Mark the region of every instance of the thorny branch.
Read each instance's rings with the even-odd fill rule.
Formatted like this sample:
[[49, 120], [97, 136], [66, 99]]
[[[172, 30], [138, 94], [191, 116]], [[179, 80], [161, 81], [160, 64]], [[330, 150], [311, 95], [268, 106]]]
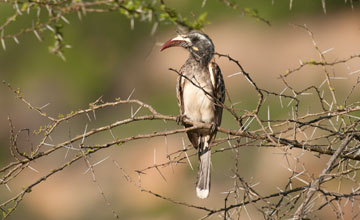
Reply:
[[[344, 216], [343, 203], [353, 203], [353, 216], [359, 215], [360, 186], [358, 178], [360, 155], [360, 104], [357, 100], [355, 91], [360, 83], [359, 79], [355, 80], [347, 95], [343, 97], [333, 89], [332, 78], [327, 69], [323, 69], [327, 89], [315, 84], [296, 91], [287, 80], [290, 74], [294, 77], [306, 64], [312, 67], [323, 66], [332, 67], [346, 63], [353, 59], [358, 59], [359, 55], [353, 55], [342, 60], [327, 61], [325, 56], [320, 55], [321, 61], [304, 62], [281, 77], [279, 81], [285, 87], [280, 91], [263, 89], [261, 85], [253, 80], [252, 75], [245, 70], [239, 61], [229, 55], [215, 53], [220, 58], [225, 58], [231, 63], [236, 65], [244, 79], [248, 81], [257, 95], [256, 106], [252, 109], [239, 108], [230, 99], [222, 106], [232, 120], [231, 130], [225, 125], [218, 128], [219, 136], [212, 146], [213, 154], [220, 154], [227, 151], [234, 152], [234, 166], [230, 180], [234, 181], [233, 188], [224, 193], [224, 203], [214, 208], [196, 205], [166, 196], [148, 189], [140, 182], [136, 182], [121, 166], [118, 162], [113, 161], [128, 182], [143, 192], [178, 205], [204, 212], [202, 219], [217, 215], [224, 219], [236, 219], [245, 214], [251, 219], [251, 213], [247, 210], [250, 206], [266, 219], [276, 219], [289, 218], [297, 219], [314, 217], [325, 207], [331, 207], [335, 215]], [[102, 102], [101, 98], [90, 104], [88, 108], [71, 112], [65, 115], [52, 116], [47, 114], [42, 107], [37, 107], [27, 100], [20, 89], [14, 89], [9, 83], [3, 82], [17, 98], [36, 114], [46, 120], [47, 124], [34, 132], [27, 129], [16, 129], [12, 119], [9, 115], [10, 139], [9, 150], [13, 160], [0, 168], [0, 186], [8, 187], [8, 183], [15, 181], [20, 174], [38, 160], [50, 158], [63, 148], [75, 152], [72, 157], [66, 158], [66, 162], [44, 174], [38, 179], [9, 198], [1, 198], [0, 203], [3, 219], [7, 219], [16, 209], [26, 196], [31, 194], [32, 189], [78, 161], [84, 160], [89, 168], [92, 178], [105, 202], [112, 210], [113, 215], [117, 218], [117, 213], [97, 180], [93, 167], [107, 159], [92, 164], [90, 156], [102, 150], [143, 139], [149, 139], [157, 137], [169, 137], [176, 134], [183, 134], [187, 131], [200, 128], [211, 128], [211, 124], [193, 122], [185, 118], [185, 122], [193, 127], [168, 129], [169, 123], [164, 124], [165, 128], [150, 132], [132, 134], [125, 137], [118, 137], [113, 129], [140, 122], [149, 124], [153, 121], [171, 122], [175, 126], [176, 116], [162, 114], [150, 105], [136, 99], [132, 99], [131, 95], [126, 99], [119, 98], [112, 102]], [[289, 174], [285, 185], [265, 194], [257, 189], [261, 183], [254, 183], [243, 176], [238, 169], [239, 149], [252, 147], [261, 148], [272, 148], [280, 151], [288, 163], [285, 168]], [[156, 170], [163, 178], [162, 169], [189, 162], [189, 157], [197, 157], [191, 146], [184, 146], [172, 152], [167, 152], [166, 162], [158, 162], [133, 172], [141, 178], [148, 170]], [[91, 122], [89, 114], [96, 118], [96, 113], [117, 107], [131, 105], [132, 109], [130, 116], [88, 130], [86, 125]], [[89, 119], [84, 125], [85, 131], [69, 136], [67, 140], [54, 142], [51, 137], [58, 135], [60, 126], [81, 117]], [[329, 158], [321, 174], [315, 174], [306, 169], [302, 155], [312, 155], [323, 158]], [[38, 143], [28, 148], [31, 152], [23, 152], [18, 142], [19, 135], [24, 132], [29, 136], [33, 133], [41, 138]], [[271, 118], [270, 96], [279, 99], [277, 111], [286, 111], [285, 117]], [[334, 190], [326, 184], [338, 184], [346, 179], [352, 187], [351, 191]], [[109, 132], [112, 139], [95, 145], [88, 139]], [[305, 110], [309, 103], [304, 100], [304, 96], [312, 96], [314, 103], [319, 105], [310, 112]], [[312, 33], [307, 27], [301, 27], [309, 33], [316, 51], [321, 53]], [[178, 70], [170, 69], [179, 75]], [[332, 100], [331, 104], [326, 100]], [[300, 156], [295, 152], [301, 152]], [[313, 95], [310, 91], [315, 91]]]
[[342, 152], [350, 142], [352, 138], [352, 136], [347, 136], [340, 146], [338, 148], [334, 154], [333, 154], [328, 162], [326, 167], [319, 176], [319, 177], [312, 181], [308, 189], [307, 190], [304, 200], [300, 205], [294, 215], [294, 219], [303, 219], [304, 216], [311, 211], [310, 209], [306, 209], [307, 206], [309, 206], [310, 201], [313, 197], [315, 193], [315, 192], [319, 191], [319, 188], [323, 181], [324, 181], [325, 177], [334, 167], [335, 162]]
[[[72, 14], [77, 14], [80, 19], [90, 13], [102, 13], [117, 12], [121, 15], [125, 16], [130, 22], [130, 28], [134, 30], [135, 20], [152, 23], [151, 36], [157, 31], [159, 24], [175, 24], [180, 30], [187, 31], [195, 29], [202, 29], [207, 22], [206, 17], [207, 13], [200, 14], [197, 18], [190, 18], [183, 16], [174, 9], [170, 8], [164, 0], [147, 1], [141, 0], [99, 0], [81, 1], [59, 0], [28, 1], [14, 0], [0, 0], [0, 5], [9, 6], [12, 10], [10, 17], [4, 18], [4, 23], [0, 23], [0, 40], [3, 50], [6, 50], [6, 46], [10, 40], [15, 42], [16, 44], [20, 44], [20, 37], [25, 34], [32, 33], [40, 42], [49, 35], [54, 41], [50, 48], [50, 52], [65, 60], [64, 50], [72, 47], [64, 39], [64, 35], [63, 26], [70, 24], [70, 18]], [[260, 16], [256, 9], [242, 8], [235, 4], [229, 4], [229, 1], [223, 1], [225, 6], [238, 10], [244, 15], [252, 17], [269, 25], [269, 21]], [[32, 23], [20, 27], [16, 27], [15, 22], [21, 17], [25, 17]]]

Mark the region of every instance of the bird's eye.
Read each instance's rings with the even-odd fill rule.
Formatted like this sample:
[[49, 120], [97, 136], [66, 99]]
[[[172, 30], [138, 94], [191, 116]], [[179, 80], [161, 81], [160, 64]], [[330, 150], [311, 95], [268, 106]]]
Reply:
[[199, 41], [199, 38], [195, 37], [191, 39], [192, 43], [195, 43]]
[[198, 47], [193, 46], [192, 49], [195, 51], [199, 51]]

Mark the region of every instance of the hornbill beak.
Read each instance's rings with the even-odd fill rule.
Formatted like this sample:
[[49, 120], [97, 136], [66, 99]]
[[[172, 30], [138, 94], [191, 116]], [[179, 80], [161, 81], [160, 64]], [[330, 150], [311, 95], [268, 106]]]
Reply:
[[162, 51], [170, 47], [178, 46], [187, 47], [191, 45], [191, 42], [189, 38], [186, 37], [188, 36], [182, 35], [178, 35], [178, 36], [172, 39], [171, 39], [165, 43], [164, 44], [161, 49], [160, 51]]

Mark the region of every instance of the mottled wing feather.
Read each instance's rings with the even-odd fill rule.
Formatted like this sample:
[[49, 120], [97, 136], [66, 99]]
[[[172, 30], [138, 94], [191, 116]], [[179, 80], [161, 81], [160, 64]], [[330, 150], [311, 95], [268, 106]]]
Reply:
[[177, 99], [180, 112], [180, 115], [183, 115], [184, 114], [184, 110], [183, 93], [183, 86], [184, 88], [183, 78], [180, 74], [177, 81], [176, 89], [177, 97]]
[[215, 117], [216, 117], [215, 121], [217, 126], [221, 126], [222, 117], [222, 113], [223, 109], [222, 105], [225, 101], [226, 94], [225, 93], [225, 86], [222, 74], [220, 69], [218, 65], [214, 62], [212, 62], [209, 66], [210, 69], [209, 73], [214, 75], [210, 77], [215, 80], [213, 82], [213, 86], [214, 92], [213, 92], [215, 99], [216, 97], [215, 104]]

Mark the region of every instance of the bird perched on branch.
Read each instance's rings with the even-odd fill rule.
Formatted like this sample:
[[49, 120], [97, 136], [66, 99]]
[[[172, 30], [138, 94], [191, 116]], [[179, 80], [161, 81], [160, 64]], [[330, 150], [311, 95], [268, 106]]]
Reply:
[[[225, 86], [220, 68], [216, 63], [211, 61], [214, 53], [214, 45], [211, 39], [204, 33], [197, 31], [193, 31], [187, 34], [180, 35], [168, 41], [162, 46], [161, 51], [167, 48], [177, 46], [183, 47], [190, 52], [189, 57], [178, 73], [179, 75], [176, 89], [177, 93], [178, 104], [180, 109], [180, 114], [178, 122], [186, 118], [192, 121], [212, 124], [211, 129], [202, 129], [192, 130], [187, 132], [188, 137], [193, 146], [198, 150], [199, 163], [197, 184], [196, 185], [196, 193], [199, 198], [204, 199], [209, 196], [210, 189], [211, 155], [210, 145], [215, 138], [217, 126], [220, 126], [222, 118], [222, 107], [225, 100]], [[191, 127], [192, 125], [187, 123], [183, 123], [185, 127]]]

